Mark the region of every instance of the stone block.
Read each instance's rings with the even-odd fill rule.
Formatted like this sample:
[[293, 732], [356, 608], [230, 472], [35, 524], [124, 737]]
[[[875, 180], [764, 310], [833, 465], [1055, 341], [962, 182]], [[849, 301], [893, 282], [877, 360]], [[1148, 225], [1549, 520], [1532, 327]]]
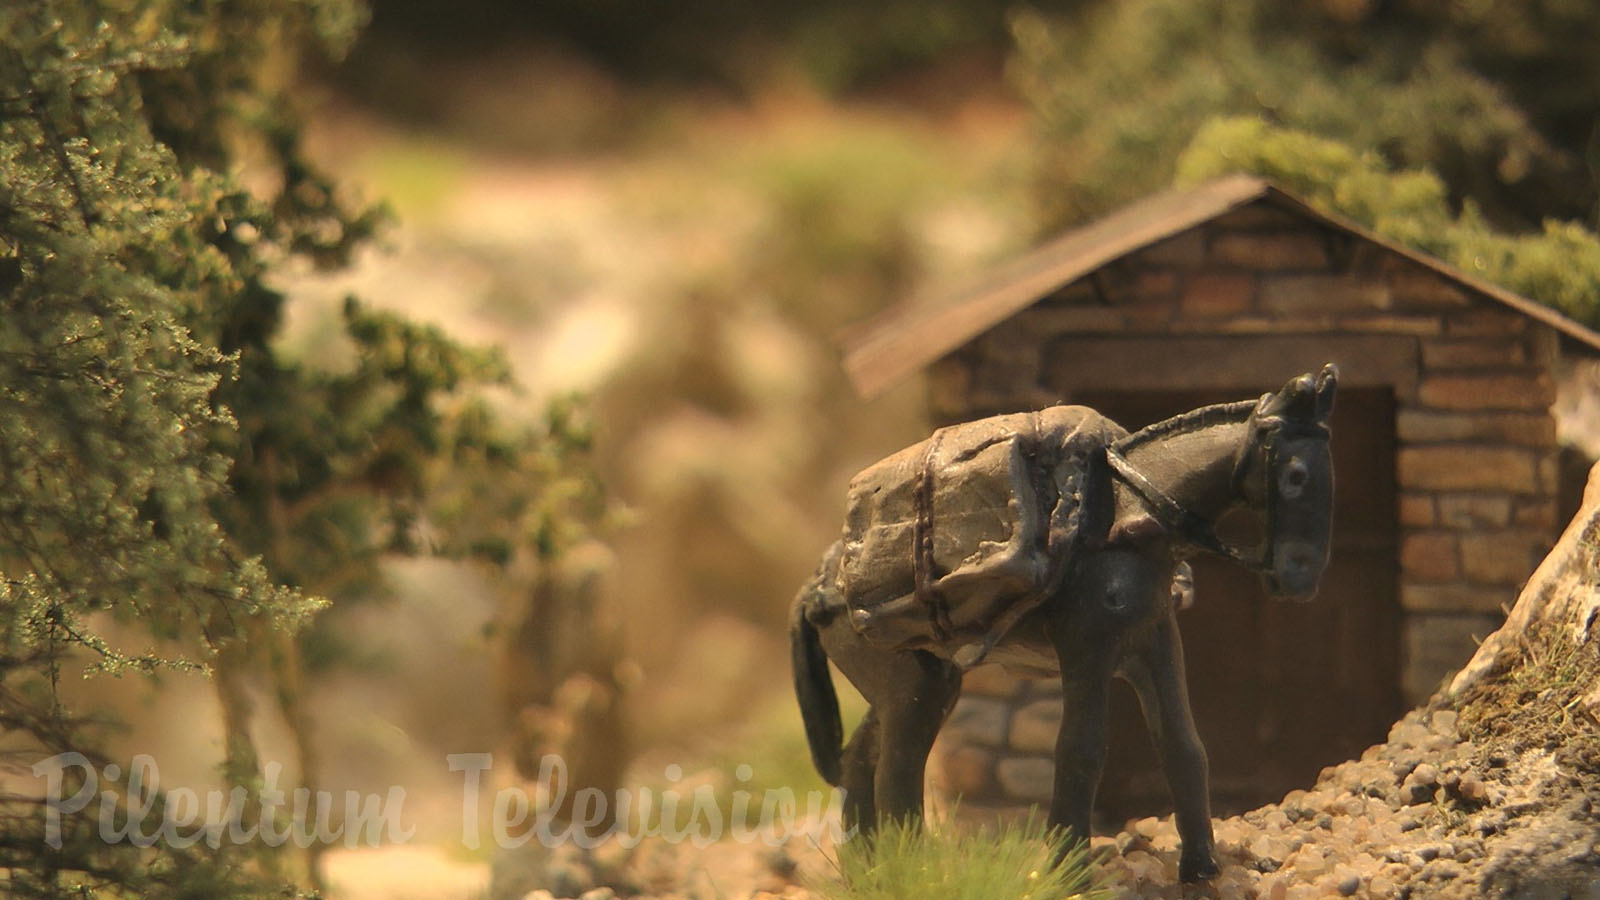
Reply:
[[1348, 276], [1326, 275], [1263, 275], [1260, 286], [1260, 305], [1264, 310], [1278, 314], [1297, 316], [1348, 313], [1389, 309], [1391, 299], [1387, 284], [1378, 279], [1360, 279]]
[[1053, 752], [1060, 729], [1062, 706], [1059, 698], [1044, 697], [1028, 703], [1016, 711], [1011, 718], [1009, 736], [1009, 745], [1013, 750], [1021, 752]]
[[1050, 757], [1006, 757], [1000, 760], [996, 768], [996, 777], [1006, 797], [1020, 802], [1048, 805], [1052, 800], [1054, 784], [1054, 762]]
[[1411, 315], [1366, 315], [1364, 316], [1349, 316], [1340, 320], [1338, 324], [1341, 330], [1357, 331], [1371, 333], [1411, 335], [1421, 337], [1431, 337], [1440, 334], [1444, 328], [1442, 322], [1437, 316]]
[[1210, 258], [1213, 263], [1261, 271], [1287, 271], [1326, 270], [1329, 265], [1327, 243], [1321, 234], [1314, 231], [1242, 231], [1218, 230], [1213, 235], [1210, 246]]
[[1258, 315], [1248, 315], [1220, 320], [1215, 324], [1175, 323], [1174, 331], [1199, 331], [1209, 333], [1257, 335], [1272, 334], [1286, 334], [1300, 329], [1286, 328], [1284, 324], [1272, 318]]
[[1397, 433], [1402, 442], [1410, 444], [1467, 441], [1484, 441], [1539, 448], [1553, 447], [1556, 440], [1554, 417], [1545, 412], [1483, 412], [1449, 411], [1410, 408], [1400, 410], [1397, 416]]
[[1165, 333], [1176, 314], [1176, 305], [1170, 297], [1150, 297], [1136, 298], [1120, 307], [1127, 325], [1128, 330], [1136, 332], [1152, 332]]
[[1161, 241], [1135, 254], [1132, 259], [1143, 264], [1184, 268], [1200, 266], [1206, 259], [1206, 236], [1201, 228], [1193, 228], [1175, 236]]
[[1445, 446], [1441, 447], [1403, 447], [1398, 454], [1398, 480], [1401, 487], [1409, 490], [1426, 489], [1445, 491], [1485, 490], [1532, 494], [1538, 491], [1538, 479], [1535, 453], [1524, 449], [1505, 447]]
[[1426, 369], [1435, 371], [1442, 370], [1516, 366], [1527, 362], [1527, 353], [1523, 344], [1514, 341], [1490, 339], [1467, 339], [1459, 340], [1446, 339], [1435, 341], [1427, 341], [1422, 344], [1422, 354], [1423, 364]]
[[988, 750], [970, 746], [958, 746], [944, 755], [939, 768], [942, 776], [942, 789], [951, 797], [972, 798], [990, 797], [994, 793], [996, 756]]
[[1425, 582], [1449, 582], [1460, 578], [1461, 568], [1456, 535], [1444, 532], [1420, 532], [1406, 535], [1402, 540], [1400, 559], [1403, 574], [1407, 579]]
[[1059, 700], [1062, 694], [1061, 682], [1058, 678], [1050, 677], [1046, 678], [1031, 678], [1024, 681], [1023, 696], [1029, 699], [1052, 698]]
[[1396, 307], [1437, 308], [1457, 308], [1470, 306], [1474, 302], [1459, 285], [1435, 272], [1415, 264], [1402, 264], [1391, 269], [1387, 276]]
[[1437, 502], [1439, 521], [1443, 527], [1459, 531], [1487, 528], [1504, 528], [1510, 523], [1513, 502], [1510, 496], [1477, 494], [1447, 494], [1439, 497]]
[[1266, 202], [1257, 201], [1234, 209], [1222, 214], [1211, 220], [1211, 227], [1218, 231], [1239, 230], [1306, 230], [1307, 221], [1303, 216], [1274, 206]]
[[1466, 310], [1447, 316], [1446, 333], [1452, 336], [1464, 337], [1514, 336], [1523, 334], [1529, 319], [1521, 314], [1498, 306], [1481, 304], [1476, 308]]
[[1002, 392], [1014, 392], [1018, 386], [1037, 384], [1039, 376], [1040, 352], [1037, 342], [1027, 340], [1025, 335], [1009, 335], [1009, 340], [1005, 337], [985, 340], [987, 351], [975, 371], [974, 387], [979, 391]]
[[1171, 299], [1177, 293], [1178, 281], [1177, 275], [1170, 271], [1140, 268], [1132, 277], [1126, 291], [1126, 297], [1120, 298], [1128, 302], [1136, 302]]
[[1052, 336], [1064, 334], [1099, 333], [1118, 333], [1127, 326], [1127, 319], [1122, 308], [1093, 304], [1091, 305], [1039, 307], [1030, 308], [1018, 316], [1033, 334], [1041, 336]]
[[1534, 363], [1547, 369], [1555, 365], [1560, 355], [1560, 335], [1552, 328], [1542, 325], [1535, 325], [1527, 330], [1525, 342], [1530, 360]]
[[1530, 535], [1524, 532], [1506, 532], [1502, 533], [1462, 536], [1461, 543], [1463, 571], [1471, 581], [1482, 584], [1513, 586], [1521, 585], [1533, 571], [1549, 549], [1548, 542], [1543, 535]]
[[1407, 704], [1417, 704], [1427, 699], [1440, 686], [1443, 679], [1465, 665], [1475, 651], [1479, 641], [1497, 628], [1502, 619], [1500, 615], [1473, 613], [1408, 614], [1403, 627], [1402, 641], [1406, 663], [1402, 676], [1402, 685]]
[[1008, 698], [1016, 696], [1024, 685], [1024, 681], [1008, 673], [1001, 666], [993, 664], [979, 666], [966, 672], [963, 677], [963, 696], [978, 695], [989, 697]]
[[1435, 502], [1434, 495], [1426, 493], [1406, 493], [1399, 496], [1398, 507], [1399, 522], [1402, 526], [1418, 528], [1431, 527], [1435, 522]]
[[1507, 410], [1526, 411], [1547, 410], [1554, 400], [1553, 382], [1547, 374], [1537, 371], [1521, 372], [1425, 375], [1419, 385], [1419, 400], [1422, 405], [1445, 410]]
[[1558, 506], [1556, 500], [1549, 498], [1522, 499], [1515, 503], [1511, 522], [1517, 526], [1536, 530], [1547, 536], [1552, 535], [1558, 525]]
[[1428, 584], [1410, 582], [1400, 585], [1400, 602], [1402, 610], [1419, 613], [1454, 612], [1499, 613], [1515, 601], [1515, 592], [1507, 589], [1460, 582], [1446, 584]]
[[973, 380], [973, 368], [967, 360], [956, 356], [951, 356], [937, 361], [929, 367], [926, 384], [929, 405], [935, 416], [942, 416], [949, 413], [956, 413], [970, 405]]
[[984, 746], [999, 746], [1004, 744], [1007, 738], [1007, 725], [1010, 713], [1007, 703], [1000, 699], [970, 695], [960, 698], [945, 725], [944, 732], [954, 735], [959, 734], [965, 743]]
[[1212, 318], [1239, 315], [1250, 310], [1254, 303], [1255, 279], [1251, 274], [1232, 272], [1205, 272], [1191, 275], [1185, 280], [1180, 301], [1180, 311], [1184, 316], [1198, 318]]

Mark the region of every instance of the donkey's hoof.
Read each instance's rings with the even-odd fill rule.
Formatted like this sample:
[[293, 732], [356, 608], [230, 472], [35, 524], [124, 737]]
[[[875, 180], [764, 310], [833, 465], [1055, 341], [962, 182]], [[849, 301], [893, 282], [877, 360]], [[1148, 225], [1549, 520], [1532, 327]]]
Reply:
[[1208, 854], [1192, 858], [1186, 854], [1180, 860], [1179, 873], [1181, 882], [1192, 883], [1214, 878], [1220, 874], [1219, 864]]

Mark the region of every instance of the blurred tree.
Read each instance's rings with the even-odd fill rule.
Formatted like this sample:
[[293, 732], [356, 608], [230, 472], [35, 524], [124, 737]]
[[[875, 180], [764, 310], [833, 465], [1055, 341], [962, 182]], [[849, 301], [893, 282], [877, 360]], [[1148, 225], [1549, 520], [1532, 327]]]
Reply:
[[[837, 0], [774, 0], [760, 4], [729, 3], [724, 0], [696, 0], [667, 4], [638, 0], [571, 0], [533, 4], [491, 0], [455, 4], [441, 0], [380, 0], [374, 3], [373, 35], [381, 42], [403, 42], [433, 52], [501, 45], [506, 41], [538, 41], [562, 46], [629, 80], [644, 83], [696, 81], [743, 87], [771, 75], [774, 62], [796, 66], [826, 91], [849, 90], [896, 72], [961, 53], [1003, 54], [1005, 46], [1005, 5], [979, 0], [895, 0], [867, 5]], [[1041, 6], [1054, 10], [1071, 9], [1083, 0], [1042, 0]]]
[[1363, 41], [1387, 34], [1391, 40], [1409, 35], [1414, 43], [1443, 39], [1459, 47], [1463, 61], [1498, 85], [1560, 156], [1553, 168], [1518, 180], [1514, 169], [1508, 181], [1520, 183], [1520, 211], [1527, 216], [1590, 219], [1596, 215], [1597, 192], [1600, 188], [1600, 56], [1593, 51], [1600, 42], [1600, 13], [1586, 0], [1478, 0], [1469, 3], [1428, 0], [1377, 3], [1372, 0], [1316, 0], [1335, 20], [1359, 27], [1339, 29], [1335, 51], [1357, 53]]
[[[279, 705], [300, 744], [300, 779], [315, 790], [317, 765], [304, 699], [301, 629], [324, 602], [373, 594], [382, 554], [423, 549], [473, 555], [503, 564], [528, 557], [550, 561], [604, 515], [603, 501], [582, 460], [587, 443], [559, 410], [541, 427], [518, 432], [497, 422], [475, 390], [508, 380], [496, 356], [459, 347], [440, 332], [348, 303], [343, 323], [355, 363], [337, 373], [291, 362], [273, 349], [285, 299], [268, 277], [292, 258], [339, 266], [382, 220], [376, 210], [355, 210], [302, 158], [289, 93], [301, 47], [342, 52], [362, 17], [346, 0], [260, 0], [223, 6], [161, 0], [106, 5], [54, 1], [0, 8], [0, 717], [7, 768], [24, 772], [43, 756], [75, 750], [96, 758], [104, 711], [70, 709], [60, 680], [84, 667], [113, 672], [210, 665], [227, 726], [224, 773], [236, 786], [258, 788], [261, 766], [250, 736], [249, 679], [258, 660], [268, 660]], [[102, 842], [93, 815], [71, 825], [61, 850], [47, 848], [39, 798], [0, 796], [0, 892], [17, 897], [81, 896], [98, 890], [129, 897], [280, 896], [289, 871], [265, 848], [185, 849]], [[127, 652], [102, 636], [108, 618], [146, 631], [150, 647]], [[496, 502], [465, 526], [463, 490]], [[129, 789], [103, 784], [126, 807]]]
[[[1548, 215], [1585, 216], [1594, 208], [1595, 180], [1580, 164], [1590, 135], [1573, 123], [1574, 109], [1600, 101], [1600, 80], [1569, 90], [1558, 115], [1555, 104], [1531, 113], [1519, 101], [1544, 91], [1554, 73], [1593, 63], [1581, 37], [1600, 27], [1593, 14], [1557, 0], [1532, 4], [1411, 2], [1376, 4], [1359, 0], [1305, 0], [1289, 4], [1256, 0], [1103, 0], [1069, 18], [1052, 19], [1030, 11], [1014, 17], [1013, 80], [1034, 110], [1039, 136], [1038, 192], [1044, 228], [1079, 222], [1170, 183], [1177, 154], [1207, 119], [1220, 115], [1247, 115], [1340, 140], [1361, 151], [1375, 151], [1405, 167], [1430, 167], [1441, 176], [1453, 203], [1472, 196], [1485, 217], [1504, 226], [1523, 226]], [[1502, 27], [1519, 36], [1515, 52], [1493, 47]]]

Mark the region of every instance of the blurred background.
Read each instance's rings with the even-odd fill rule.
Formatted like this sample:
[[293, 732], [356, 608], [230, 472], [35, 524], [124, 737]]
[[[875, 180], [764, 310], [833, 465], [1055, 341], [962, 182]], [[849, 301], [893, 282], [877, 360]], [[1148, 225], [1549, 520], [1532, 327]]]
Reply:
[[[273, 713], [273, 675], [246, 678], [262, 759], [302, 759], [309, 740], [325, 787], [376, 792], [404, 783], [426, 839], [445, 842], [460, 833], [460, 777], [445, 769], [445, 753], [494, 751], [509, 763], [548, 749], [594, 760], [593, 784], [662, 784], [668, 763], [726, 789], [737, 764], [753, 767], [754, 784], [816, 788], [789, 689], [787, 603], [838, 530], [846, 482], [859, 468], [926, 435], [925, 385], [909, 382], [866, 404], [855, 396], [839, 364], [839, 336], [877, 311], [976, 272], [1039, 238], [1171, 185], [1179, 157], [1209, 121], [1243, 115], [1331, 140], [1379, 170], [1429, 170], [1447, 218], [1506, 233], [1536, 229], [1548, 217], [1594, 226], [1600, 155], [1600, 16], [1586, 0], [1061, 0], [1016, 4], [960, 0], [882, 3], [595, 0], [370, 0], [370, 20], [343, 55], [311, 57], [291, 83], [306, 154], [354, 204], [387, 205], [374, 238], [333, 268], [291, 256], [266, 277], [286, 298], [273, 349], [295, 365], [336, 374], [356, 363], [345, 326], [346, 298], [502, 354], [509, 376], [483, 395], [496, 416], [565, 440], [559, 478], [538, 489], [583, 496], [559, 515], [572, 532], [492, 567], [422, 552], [378, 553], [370, 576], [313, 584], [335, 600], [300, 640], [305, 705]], [[207, 782], [226, 734], [213, 689], [197, 677], [166, 675], [155, 689], [130, 680], [90, 689], [137, 713], [119, 743], [158, 755], [175, 781]], [[492, 531], [493, 480], [470, 491], [444, 474], [414, 530]]]

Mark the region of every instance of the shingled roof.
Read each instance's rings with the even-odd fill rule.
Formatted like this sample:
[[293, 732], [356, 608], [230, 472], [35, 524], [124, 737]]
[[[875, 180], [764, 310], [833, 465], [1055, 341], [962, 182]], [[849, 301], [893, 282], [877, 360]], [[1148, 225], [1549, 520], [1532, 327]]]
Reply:
[[1137, 202], [1101, 219], [1068, 232], [1023, 255], [995, 267], [965, 285], [916, 297], [853, 330], [844, 340], [844, 365], [859, 394], [870, 397], [954, 350], [1051, 293], [1116, 260], [1246, 205], [1262, 202], [1369, 241], [1444, 276], [1471, 293], [1505, 305], [1594, 350], [1600, 352], [1600, 334], [1539, 303], [1465, 273], [1432, 256], [1380, 236], [1351, 221], [1322, 212], [1259, 177], [1229, 176], [1189, 189], [1169, 191]]

